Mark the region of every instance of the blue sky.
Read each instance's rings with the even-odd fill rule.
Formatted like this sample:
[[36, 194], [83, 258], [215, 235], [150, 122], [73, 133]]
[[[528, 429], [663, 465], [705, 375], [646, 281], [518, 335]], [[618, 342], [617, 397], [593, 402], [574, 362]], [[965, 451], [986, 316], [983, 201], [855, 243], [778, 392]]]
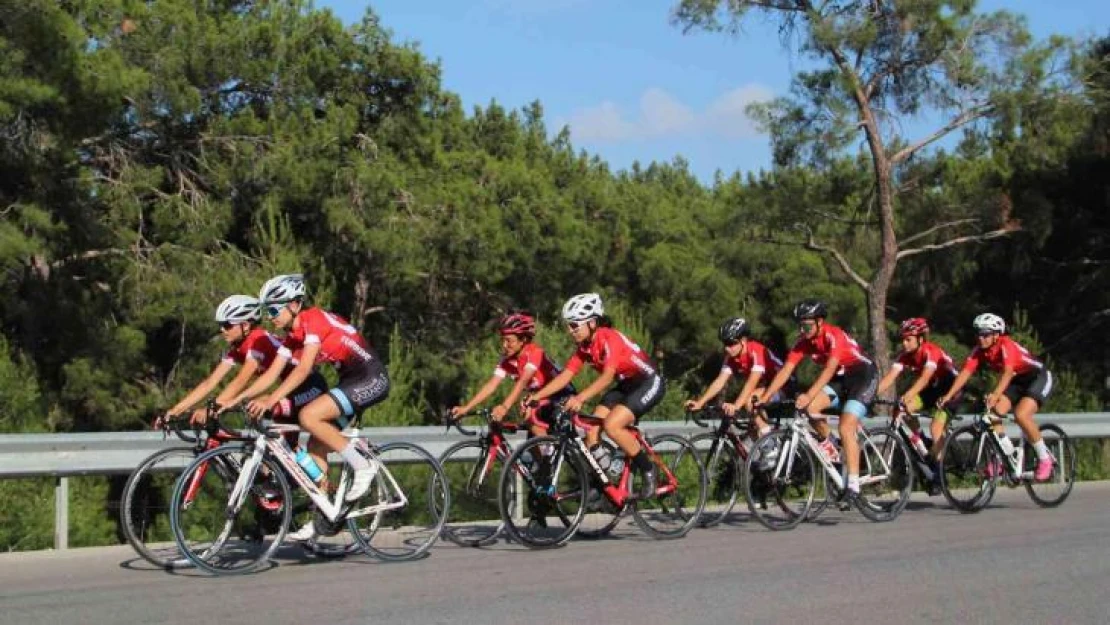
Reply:
[[[601, 156], [619, 170], [634, 162], [667, 161], [681, 153], [701, 180], [710, 181], [714, 171], [751, 171], [770, 166], [769, 140], [754, 129], [743, 113], [746, 103], [785, 93], [800, 62], [781, 47], [773, 24], [752, 23], [740, 39], [704, 33], [684, 35], [667, 20], [674, 2], [661, 0], [400, 0], [317, 0], [318, 6], [329, 7], [348, 24], [359, 20], [369, 5], [399, 41], [418, 42], [423, 53], [442, 64], [444, 87], [460, 95], [467, 109], [494, 101], [513, 109], [537, 99], [542, 103], [551, 133], [569, 123], [574, 146]], [[1026, 15], [1033, 34], [1040, 38], [1055, 33], [1077, 36], [1110, 35], [1110, 0], [980, 0], [983, 10], [1005, 9]]]

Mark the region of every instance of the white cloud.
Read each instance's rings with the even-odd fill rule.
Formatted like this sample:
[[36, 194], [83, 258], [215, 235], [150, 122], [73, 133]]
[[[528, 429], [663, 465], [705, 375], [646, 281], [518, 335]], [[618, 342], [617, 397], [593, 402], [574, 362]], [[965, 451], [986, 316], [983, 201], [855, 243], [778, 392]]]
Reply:
[[654, 87], [648, 89], [641, 95], [637, 114], [629, 117], [613, 101], [604, 101], [598, 105], [578, 110], [572, 113], [566, 122], [575, 140], [612, 142], [670, 137], [719, 136], [736, 139], [756, 136], [756, 131], [744, 108], [750, 103], [771, 99], [774, 95], [768, 88], [757, 84], [749, 84], [729, 91], [717, 97], [703, 111], [696, 111], [662, 88]]

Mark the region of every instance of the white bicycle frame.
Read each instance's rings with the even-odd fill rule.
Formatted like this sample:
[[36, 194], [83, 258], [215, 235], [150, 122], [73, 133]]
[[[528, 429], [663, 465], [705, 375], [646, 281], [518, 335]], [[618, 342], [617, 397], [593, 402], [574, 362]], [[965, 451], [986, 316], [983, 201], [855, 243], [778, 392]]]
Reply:
[[[799, 411], [789, 423], [791, 434], [784, 449], [780, 452], [772, 478], [777, 480], [782, 476], [791, 474], [796, 451], [799, 444], [805, 445], [825, 470], [826, 476], [842, 491], [846, 486], [846, 479], [826, 456], [809, 430], [809, 416]], [[882, 472], [876, 475], [872, 470], [872, 462], [869, 454], [863, 453], [861, 456], [867, 467], [866, 475], [861, 470], [860, 481], [861, 487], [887, 480], [891, 473], [889, 460], [880, 454], [876, 454], [882, 465]], [[868, 447], [878, 450], [860, 422], [857, 427], [857, 431], [861, 438], [860, 443], [861, 452]]]
[[[350, 471], [349, 466], [344, 466], [334, 501], [330, 500], [322, 489], [312, 481], [296, 461], [294, 454], [285, 442], [283, 434], [302, 432], [298, 425], [273, 423], [258, 433], [251, 456], [245, 461], [229, 498], [227, 514], [229, 519], [234, 519], [245, 501], [251, 485], [267, 451], [281, 464], [329, 521], [334, 521], [343, 513], [346, 494], [350, 480], [345, 478]], [[391, 473], [372, 448], [359, 438], [357, 430], [345, 430], [341, 433], [347, 438], [354, 438], [370, 458], [370, 462], [378, 464], [378, 470], [375, 481], [381, 503], [347, 512], [344, 518], [353, 518], [401, 508], [408, 504], [407, 498]]]
[[[995, 438], [994, 446], [999, 455], [1003, 457], [1009, 477], [1016, 481], [1033, 479], [1033, 471], [1021, 471], [1024, 460], [1024, 433], [1020, 443], [1014, 446], [1016, 451], [1012, 454], [1006, 454], [997, 440], [997, 433], [993, 430], [993, 426], [1003, 423], [1005, 418], [998, 417], [990, 412], [981, 415], [976, 419], [988, 429], [985, 433]], [[979, 443], [975, 459], [975, 467], [979, 465], [985, 451], [986, 442], [988, 437], [984, 435], [979, 438]], [[997, 479], [1001, 476], [997, 476], [989, 479]]]

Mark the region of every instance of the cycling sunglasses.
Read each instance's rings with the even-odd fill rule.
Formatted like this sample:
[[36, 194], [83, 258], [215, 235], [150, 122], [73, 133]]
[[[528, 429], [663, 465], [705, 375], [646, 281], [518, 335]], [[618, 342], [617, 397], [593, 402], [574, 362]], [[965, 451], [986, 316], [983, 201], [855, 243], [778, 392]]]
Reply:
[[286, 304], [275, 304], [269, 305], [264, 309], [269, 317], [274, 318], [278, 316], [286, 306]]

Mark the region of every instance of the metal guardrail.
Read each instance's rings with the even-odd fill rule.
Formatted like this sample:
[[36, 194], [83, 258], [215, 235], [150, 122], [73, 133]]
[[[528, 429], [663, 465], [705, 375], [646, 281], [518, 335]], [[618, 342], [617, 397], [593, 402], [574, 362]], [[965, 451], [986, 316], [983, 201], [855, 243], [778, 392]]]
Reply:
[[[68, 545], [68, 478], [73, 476], [129, 474], [143, 460], [160, 449], [187, 445], [173, 436], [166, 438], [160, 432], [108, 432], [104, 433], [30, 434], [0, 434], [0, 478], [55, 477], [55, 549], [66, 549]], [[420, 445], [437, 457], [451, 445], [466, 438], [454, 432], [446, 432], [442, 426], [398, 427], [363, 428], [360, 434], [378, 443], [405, 441]], [[1051, 413], [1037, 415], [1037, 423], [1058, 423], [1072, 438], [1110, 438], [1110, 413]], [[665, 433], [688, 435], [706, 431], [694, 423], [674, 422], [643, 422], [640, 427], [650, 436]], [[1021, 433], [1012, 421], [1007, 424], [1008, 435], [1016, 438]], [[872, 424], [884, 422], [885, 417], [868, 420]]]

